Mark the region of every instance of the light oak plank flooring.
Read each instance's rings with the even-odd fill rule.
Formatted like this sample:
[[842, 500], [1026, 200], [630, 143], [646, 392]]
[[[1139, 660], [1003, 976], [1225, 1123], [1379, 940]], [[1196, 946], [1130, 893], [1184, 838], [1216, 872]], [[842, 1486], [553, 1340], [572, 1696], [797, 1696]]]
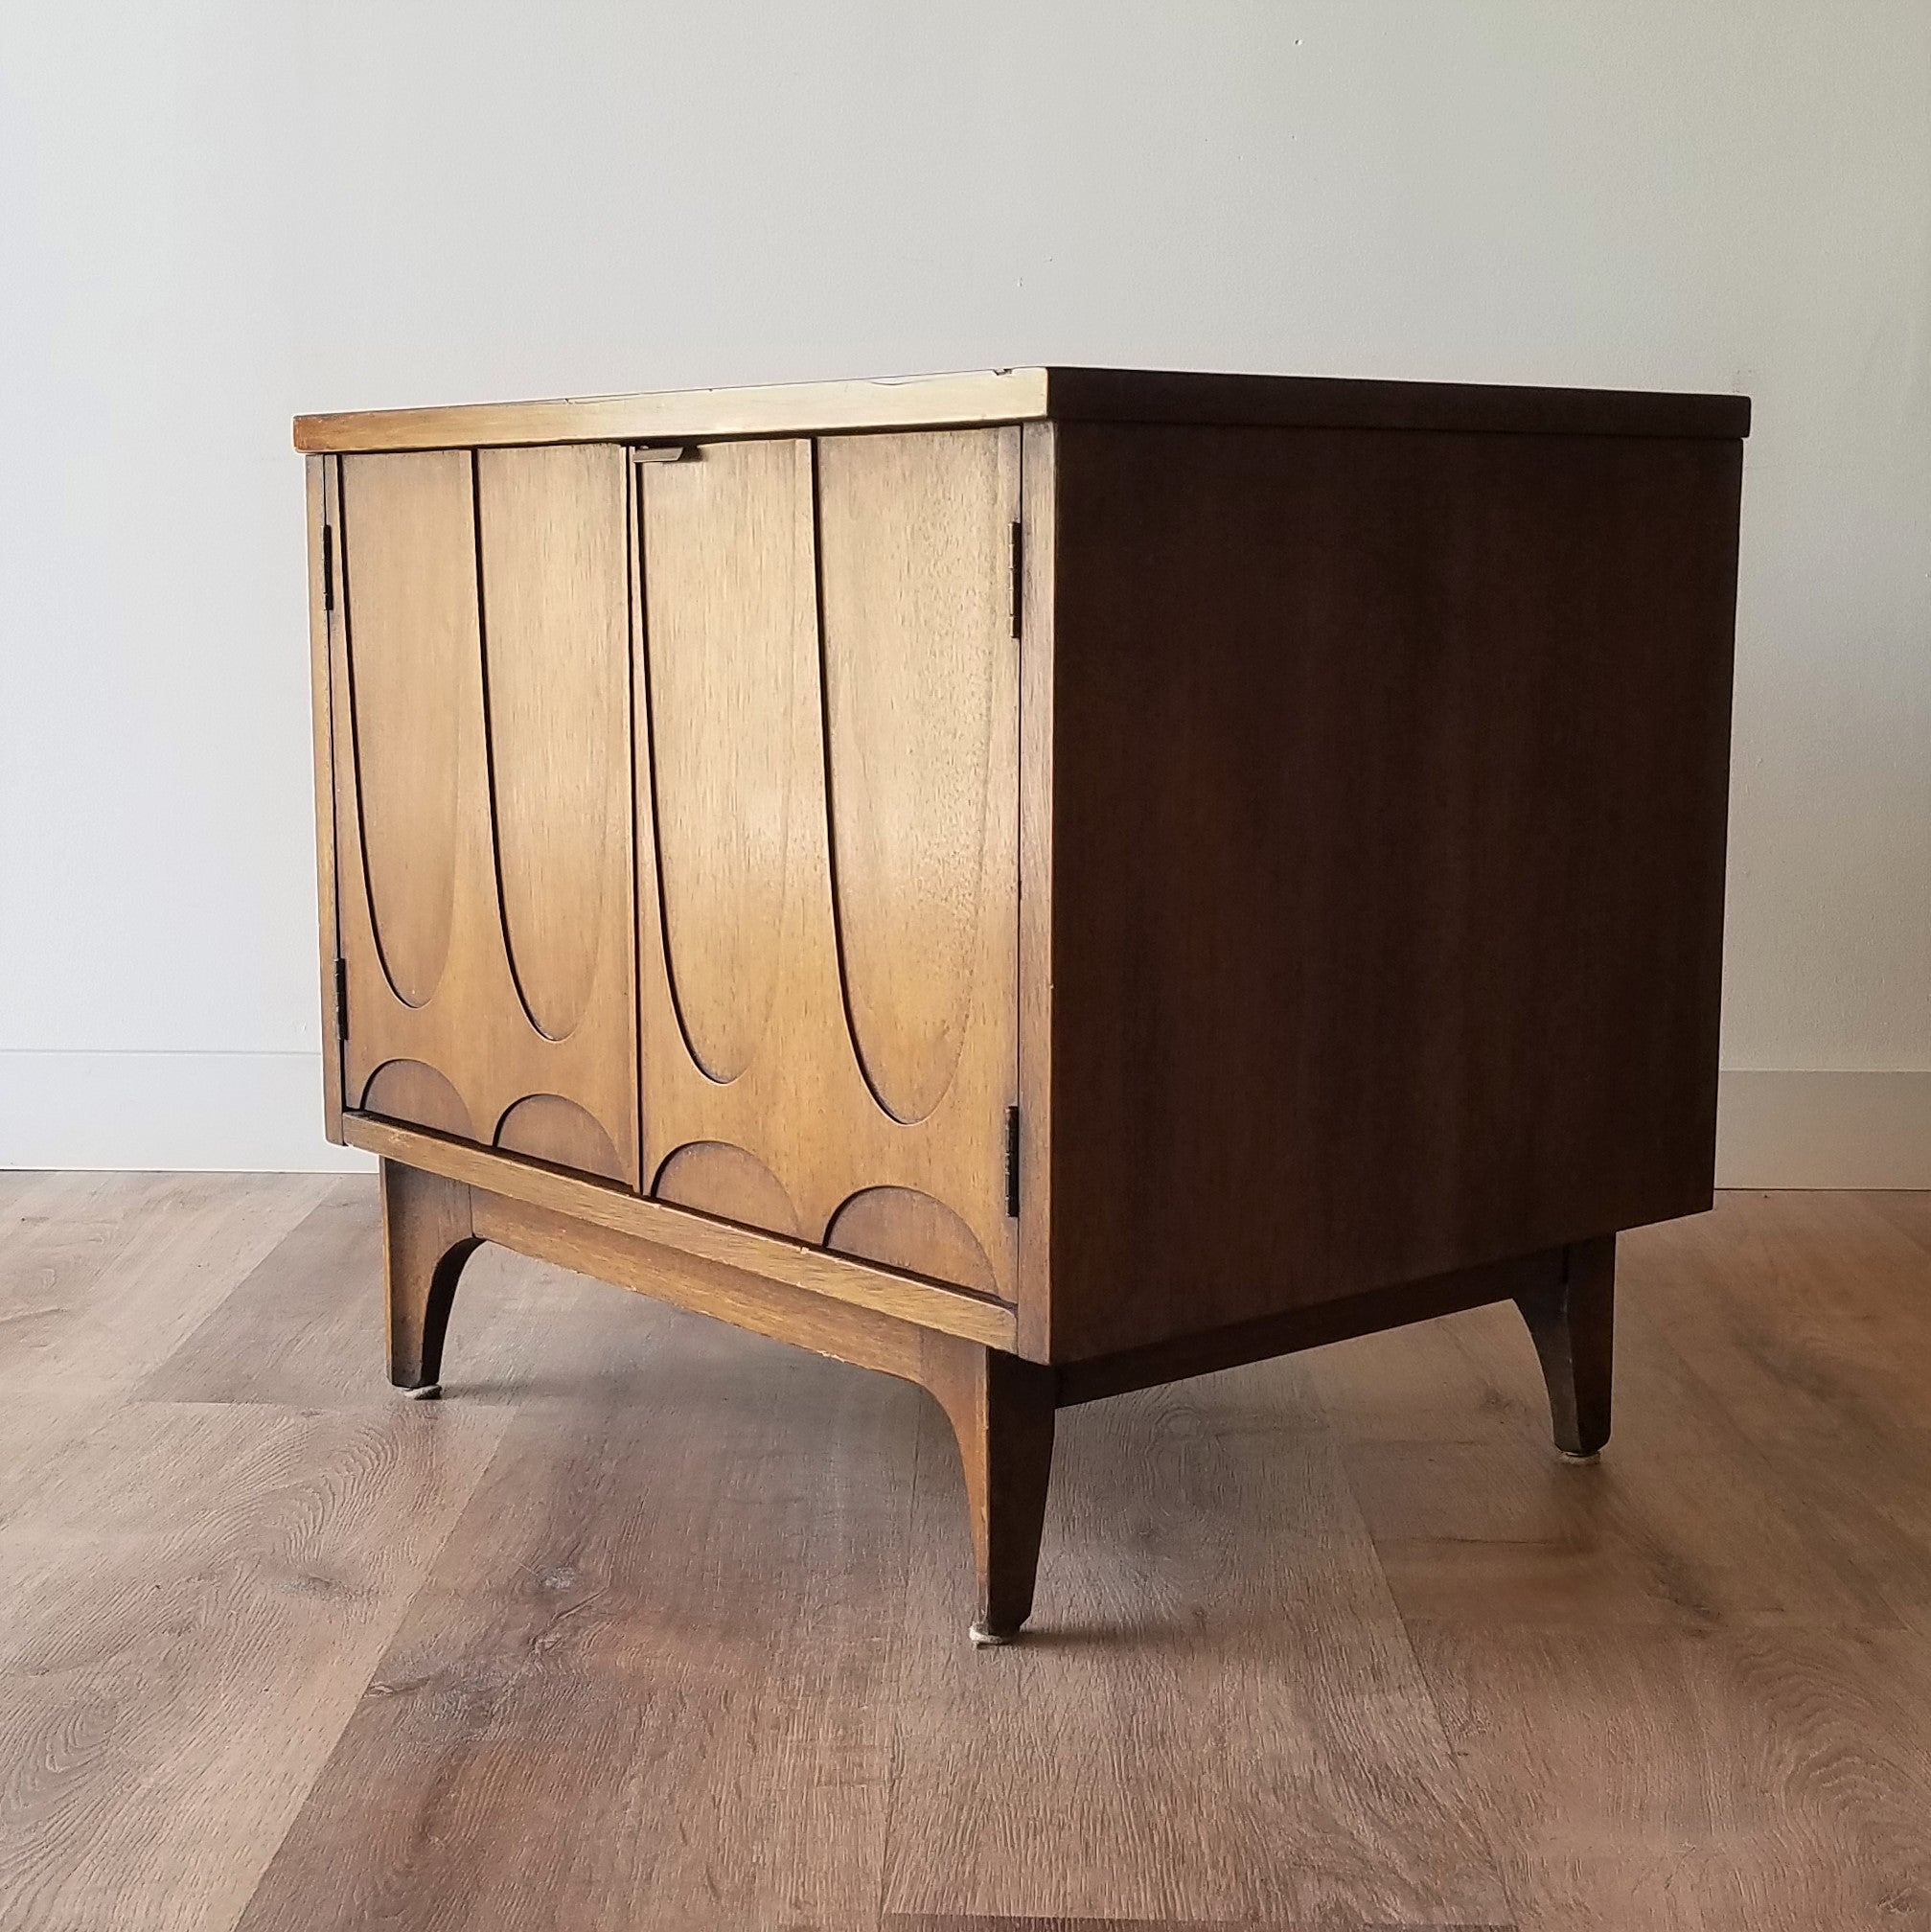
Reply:
[[440, 1405], [400, 1401], [381, 1381], [378, 1225], [371, 1181], [263, 1177], [0, 1175], [0, 1926], [11, 1932], [146, 1928], [864, 1928], [864, 1932], [1076, 1932], [1183, 1927], [1931, 1928], [1931, 1197], [1761, 1193], [1623, 1241], [1616, 1438], [1594, 1468], [1554, 1458], [1527, 1335], [1499, 1308], [1064, 1414], [1034, 1637], [1003, 1653], [970, 1650], [964, 1499], [951, 1440], [921, 1394], [491, 1250], [464, 1276]]

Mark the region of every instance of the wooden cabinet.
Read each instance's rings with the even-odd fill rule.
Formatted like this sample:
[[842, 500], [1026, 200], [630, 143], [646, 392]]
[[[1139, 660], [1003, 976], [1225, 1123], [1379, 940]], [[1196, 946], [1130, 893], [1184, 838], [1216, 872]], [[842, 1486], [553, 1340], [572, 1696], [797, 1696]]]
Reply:
[[301, 419], [310, 486], [330, 1132], [383, 1158], [392, 1372], [402, 1387], [432, 1387], [461, 1260], [489, 1238], [922, 1384], [952, 1418], [967, 1466], [984, 1639], [1010, 1636], [1028, 1612], [1056, 1407], [1492, 1300], [1523, 1307], [1566, 1450], [1592, 1455], [1606, 1436], [1615, 1232], [1709, 1205], [1742, 400], [1034, 369], [960, 377]]

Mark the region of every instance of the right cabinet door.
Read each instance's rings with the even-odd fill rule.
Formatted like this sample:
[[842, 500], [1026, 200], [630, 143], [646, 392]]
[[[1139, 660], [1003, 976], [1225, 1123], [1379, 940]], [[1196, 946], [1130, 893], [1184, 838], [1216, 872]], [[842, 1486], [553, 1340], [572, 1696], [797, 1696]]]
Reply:
[[1018, 683], [1011, 564], [1019, 507], [1020, 431], [998, 429], [704, 444], [673, 460], [638, 461], [640, 993], [646, 1185], [659, 1198], [1011, 1300], [1016, 1290], [1016, 1224], [1007, 1216], [1007, 1116], [1017, 1087]]

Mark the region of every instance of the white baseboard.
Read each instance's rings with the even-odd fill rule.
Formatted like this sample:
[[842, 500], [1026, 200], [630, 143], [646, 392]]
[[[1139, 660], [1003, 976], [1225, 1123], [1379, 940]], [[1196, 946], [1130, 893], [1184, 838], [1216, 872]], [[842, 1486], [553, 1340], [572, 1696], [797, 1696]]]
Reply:
[[1717, 1145], [1717, 1185], [1726, 1187], [1931, 1189], [1931, 1072], [1730, 1071], [1720, 1076]]
[[[369, 1156], [330, 1145], [321, 1135], [320, 1061], [317, 1053], [104, 1052], [0, 1050], [0, 1168], [282, 1171], [361, 1171], [374, 1166]], [[1739, 1187], [1931, 1188], [1931, 1071], [1883, 1073], [1735, 1071], [1720, 1078], [1717, 1184]]]
[[0, 1168], [320, 1172], [372, 1170], [372, 1157], [330, 1144], [323, 1137], [320, 1053], [85, 1051], [0, 1049]]

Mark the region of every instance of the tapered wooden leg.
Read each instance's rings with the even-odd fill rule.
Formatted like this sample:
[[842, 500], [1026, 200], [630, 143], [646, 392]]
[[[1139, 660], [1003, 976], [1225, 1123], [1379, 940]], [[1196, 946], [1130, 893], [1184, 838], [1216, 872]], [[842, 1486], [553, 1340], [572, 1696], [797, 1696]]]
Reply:
[[1565, 1253], [1565, 1279], [1550, 1288], [1515, 1298], [1535, 1345], [1547, 1387], [1555, 1441], [1566, 1458], [1592, 1460], [1608, 1440], [1611, 1425], [1615, 1265], [1615, 1236], [1572, 1244]]
[[977, 1610], [969, 1633], [977, 1645], [1000, 1644], [1014, 1639], [1031, 1612], [1053, 1447], [1056, 1379], [1051, 1368], [949, 1336], [932, 1334], [924, 1338], [922, 1379], [952, 1422], [963, 1462], [977, 1577]]
[[389, 1380], [395, 1387], [421, 1398], [439, 1393], [442, 1351], [457, 1280], [464, 1264], [479, 1243], [472, 1227], [471, 1194], [468, 1186], [385, 1160], [379, 1164], [383, 1217]]

